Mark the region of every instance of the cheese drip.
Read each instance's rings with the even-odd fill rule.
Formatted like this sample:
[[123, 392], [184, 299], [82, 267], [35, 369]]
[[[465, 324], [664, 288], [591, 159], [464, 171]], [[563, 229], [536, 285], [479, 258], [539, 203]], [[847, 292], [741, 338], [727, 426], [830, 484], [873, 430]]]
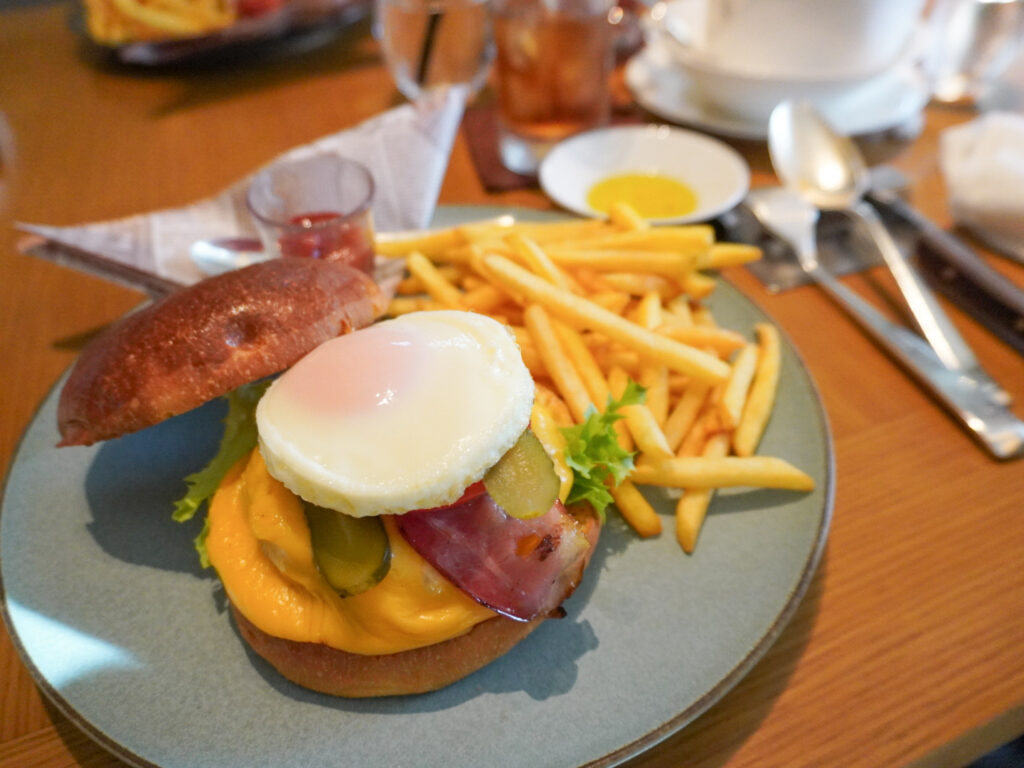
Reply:
[[330, 588], [317, 569], [301, 500], [268, 474], [261, 453], [257, 450], [230, 470], [209, 508], [210, 527], [207, 542], [208, 555], [234, 606], [252, 623], [269, 635], [297, 641], [319, 643], [348, 652], [367, 655], [395, 653], [435, 644], [465, 633], [475, 625], [496, 615], [451, 584], [411, 548], [399, 533], [389, 515], [382, 518], [391, 541], [392, 559], [388, 575], [369, 591], [343, 599]]

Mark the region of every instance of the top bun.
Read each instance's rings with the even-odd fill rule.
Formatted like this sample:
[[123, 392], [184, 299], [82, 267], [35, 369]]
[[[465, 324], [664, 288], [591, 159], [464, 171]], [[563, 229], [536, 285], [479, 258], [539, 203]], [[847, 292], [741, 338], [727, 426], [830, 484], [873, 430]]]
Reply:
[[369, 324], [386, 309], [386, 297], [369, 276], [351, 266], [318, 260], [285, 258], [266, 261], [208, 279], [174, 293], [117, 321], [83, 350], [62, 389], [57, 414], [62, 446], [87, 445], [142, 429], [196, 407], [231, 390], [287, 368], [322, 342]]

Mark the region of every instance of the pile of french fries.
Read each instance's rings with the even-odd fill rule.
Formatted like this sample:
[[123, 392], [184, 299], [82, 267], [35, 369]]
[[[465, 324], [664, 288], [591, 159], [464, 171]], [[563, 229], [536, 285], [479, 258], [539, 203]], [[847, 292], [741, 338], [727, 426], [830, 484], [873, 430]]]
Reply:
[[754, 455], [774, 405], [780, 370], [780, 342], [777, 330], [767, 322], [755, 325], [756, 341], [718, 325], [704, 302], [714, 289], [716, 280], [705, 272], [760, 258], [757, 247], [715, 241], [713, 228], [703, 225], [652, 228], [627, 205], [614, 205], [608, 220], [571, 220], [537, 223], [511, 221], [512, 217], [417, 233], [378, 237], [377, 253], [405, 259], [408, 273], [391, 304], [390, 315], [430, 309], [458, 309], [483, 313], [510, 325], [538, 387], [532, 427], [553, 457], [565, 491], [572, 482], [572, 472], [564, 463], [564, 441], [558, 428], [584, 422], [589, 406], [603, 412], [610, 396], [620, 398], [631, 378], [646, 389], [645, 403], [622, 408], [623, 419], [615, 424], [622, 447], [636, 452], [634, 469], [625, 481], [610, 490], [621, 515], [643, 538], [661, 533], [661, 520], [636, 485], [650, 485], [681, 489], [675, 512], [676, 536], [684, 551], [693, 553], [714, 489], [731, 486], [766, 487], [808, 491], [815, 485], [808, 475], [780, 458]]
[[107, 45], [119, 45], [125, 43], [201, 36], [227, 27], [235, 22], [237, 14], [232, 0], [84, 0], [87, 26], [90, 35], [95, 41]]

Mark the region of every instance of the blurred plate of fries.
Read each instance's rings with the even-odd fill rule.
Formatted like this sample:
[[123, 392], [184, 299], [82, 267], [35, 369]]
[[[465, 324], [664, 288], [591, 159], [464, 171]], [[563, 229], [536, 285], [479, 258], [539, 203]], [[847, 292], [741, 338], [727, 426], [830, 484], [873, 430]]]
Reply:
[[306, 51], [331, 41], [344, 29], [368, 16], [371, 9], [371, 0], [82, 0], [71, 20], [72, 28], [80, 32], [99, 54], [112, 58], [121, 64], [150, 67], [214, 63], [251, 56], [281, 55]]
[[[812, 380], [784, 333], [763, 357], [779, 362], [771, 409], [752, 456], [779, 460], [791, 468], [724, 465], [705, 446], [734, 453], [713, 436], [737, 432], [722, 425], [722, 407], [738, 407], [728, 385], [707, 402], [714, 406], [696, 454], [667, 467], [656, 461], [661, 416], [626, 422], [641, 448], [635, 486], [663, 530], [658, 535], [611, 508], [587, 577], [565, 605], [567, 617], [545, 623], [511, 652], [463, 681], [433, 694], [363, 702], [329, 699], [283, 682], [258, 659], [243, 653], [209, 579], [200, 575], [190, 538], [198, 532], [170, 521], [170, 501], [180, 493], [181, 478], [217, 448], [224, 406], [219, 401], [119, 440], [80, 449], [55, 449], [53, 431], [59, 382], [30, 423], [10, 467], [0, 509], [0, 560], [7, 622], [39, 684], [76, 723], [128, 762], [174, 768], [196, 765], [241, 768], [336, 764], [341, 754], [350, 765], [400, 765], [414, 755], [418, 768], [617, 765], [684, 727], [722, 697], [764, 655], [807, 594], [825, 545], [832, 511], [834, 464], [827, 421]], [[671, 241], [703, 241], [700, 258], [688, 267], [648, 258], [651, 279], [620, 278], [622, 265], [607, 256], [590, 259], [601, 269], [595, 277], [569, 265], [572, 241], [641, 243], [627, 218], [612, 225], [514, 209], [515, 228], [493, 207], [442, 207], [430, 232], [381, 238], [382, 250], [398, 251], [414, 242], [423, 259], [411, 259], [411, 278], [398, 298], [429, 302], [494, 300], [494, 282], [467, 281], [466, 267], [453, 262], [468, 237], [483, 247], [483, 268], [511, 291], [490, 309], [500, 308], [514, 329], [545, 393], [541, 398], [558, 419], [575, 419], [572, 405], [547, 365], [577, 368], [573, 331], [590, 343], [597, 332], [616, 342], [596, 356], [601, 372], [618, 366], [637, 379], [643, 375], [632, 356], [670, 366], [668, 412], [702, 375], [733, 380], [744, 350], [760, 341], [771, 319], [714, 272], [745, 251], [713, 246], [703, 231], [660, 228]], [[656, 309], [648, 294], [658, 294], [661, 313], [677, 312], [678, 283], [690, 272], [686, 303], [706, 354], [680, 356], [678, 346], [650, 340], [660, 326], [638, 330]], [[707, 496], [698, 539], [688, 554], [674, 531], [680, 498]], [[560, 273], [630, 297], [625, 305], [590, 288], [549, 290], [532, 278], [546, 266], [549, 278]], [[653, 471], [679, 475], [690, 491], [647, 485]], [[183, 642], [180, 621], [167, 621], [169, 603], [176, 617], [189, 616], [188, 640]], [[524, 244], [532, 257], [501, 252], [509, 242]], [[774, 486], [802, 476], [796, 491]], [[450, 734], [473, 734], [454, 749]], [[41, 511], [60, 509], [39, 526]], [[744, 399], [751, 401], [757, 365]], [[564, 352], [551, 358], [548, 343]], [[684, 383], [675, 367], [690, 370]]]

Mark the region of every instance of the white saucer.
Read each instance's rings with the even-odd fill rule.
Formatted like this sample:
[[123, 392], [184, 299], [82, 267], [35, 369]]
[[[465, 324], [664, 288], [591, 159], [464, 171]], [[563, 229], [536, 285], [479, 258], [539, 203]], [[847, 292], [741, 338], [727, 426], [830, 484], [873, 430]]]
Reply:
[[733, 207], [743, 199], [749, 187], [750, 173], [746, 162], [735, 150], [720, 141], [700, 133], [662, 125], [624, 125], [591, 130], [569, 138], [555, 146], [544, 159], [539, 170], [539, 180], [542, 188], [549, 197], [564, 208], [586, 217], [603, 217], [607, 214], [592, 209], [587, 201], [588, 192], [594, 184], [610, 176], [627, 173], [656, 174], [678, 181], [694, 191], [698, 206], [686, 215], [649, 220], [656, 224], [683, 224], [710, 220]]
[[[626, 82], [637, 102], [645, 109], [663, 119], [735, 138], [761, 140], [766, 139], [767, 123], [729, 114], [710, 104], [695, 92], [685, 70], [677, 64], [666, 47], [655, 39], [629, 61], [626, 67]], [[917, 116], [929, 100], [929, 90], [924, 77], [911, 61], [871, 79], [851, 90], [817, 105], [839, 132], [851, 135], [863, 135], [899, 126]]]

